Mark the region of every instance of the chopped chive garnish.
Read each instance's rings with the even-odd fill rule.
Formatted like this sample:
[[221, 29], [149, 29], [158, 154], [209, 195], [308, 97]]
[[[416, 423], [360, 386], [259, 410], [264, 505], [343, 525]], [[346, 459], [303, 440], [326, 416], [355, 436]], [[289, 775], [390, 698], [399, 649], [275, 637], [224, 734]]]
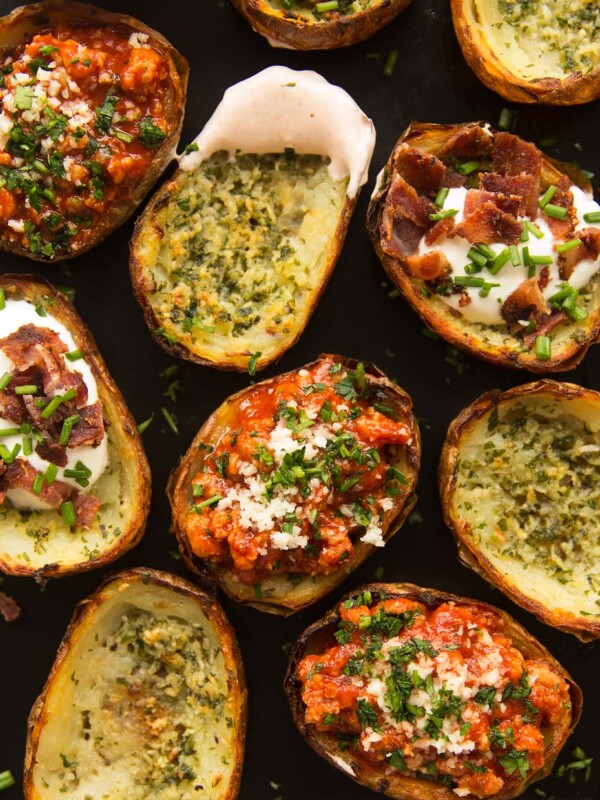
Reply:
[[488, 263], [488, 271], [493, 275], [498, 274], [508, 262], [510, 259], [510, 253], [507, 247], [495, 256], [495, 257], [491, 263]]
[[509, 250], [512, 266], [521, 266], [521, 257], [517, 246], [514, 245], [509, 246]]
[[568, 212], [566, 208], [551, 203], [547, 203], [544, 208], [544, 213], [549, 217], [561, 220], [565, 220], [568, 216]]
[[204, 508], [214, 505], [224, 498], [219, 494], [216, 494], [205, 500], [200, 503], [194, 505], [194, 510], [199, 513]]
[[161, 407], [161, 412], [164, 418], [172, 432], [177, 436], [179, 432], [177, 422], [175, 415], [168, 411], [165, 407]]
[[558, 245], [556, 249], [558, 253], [562, 253], [567, 252], [572, 249], [582, 244], [582, 239], [575, 239], [569, 240]]
[[479, 277], [472, 276], [466, 275], [468, 276], [456, 276], [453, 281], [456, 286], [465, 287], [483, 287], [485, 282], [483, 278]]
[[399, 55], [399, 49], [394, 49], [389, 52], [382, 73], [384, 77], [391, 77], [395, 68], [396, 63]]
[[545, 148], [553, 147], [557, 145], [559, 140], [557, 138], [556, 138], [551, 137], [540, 140], [539, 145], [540, 147]]
[[0, 429], [0, 436], [10, 436], [17, 435], [21, 433], [21, 428], [3, 428], [5, 429]]
[[31, 384], [28, 384], [15, 387], [14, 391], [16, 395], [30, 395], [37, 394], [38, 388], [36, 385]]
[[248, 374], [253, 377], [256, 373], [257, 364], [259, 359], [262, 354], [261, 352], [255, 352], [251, 357], [249, 361], [248, 368]]
[[494, 259], [497, 253], [490, 247], [483, 243], [481, 243], [475, 246], [479, 251], [489, 259]]
[[551, 185], [545, 192], [540, 199], [539, 204], [543, 210], [549, 202], [550, 202], [557, 190], [557, 188], [555, 185]]
[[553, 263], [553, 259], [551, 256], [539, 255], [530, 256], [530, 263], [534, 265], [550, 265]]
[[58, 408], [63, 403], [75, 398], [77, 394], [77, 390], [73, 388], [69, 390], [62, 396], [58, 395], [52, 398], [52, 400], [46, 406], [41, 413], [41, 417], [45, 419], [49, 418]]
[[[60, 284], [55, 284], [55, 286], [61, 293], [65, 295], [69, 302], [73, 303], [75, 299], [76, 291], [74, 287], [72, 287]], [[52, 255], [52, 253], [49, 254]]]
[[560, 290], [548, 298], [548, 302], [552, 305], [560, 306], [562, 303], [562, 301], [569, 297], [574, 290], [574, 288], [567, 283], [563, 283], [559, 289]]
[[568, 315], [576, 322], [580, 322], [586, 319], [588, 315], [586, 310], [579, 306], [575, 306], [572, 310], [567, 310]]
[[27, 456], [32, 454], [33, 450], [32, 437], [25, 437], [23, 440], [23, 455]]
[[512, 131], [515, 129], [518, 115], [517, 111], [507, 108], [502, 108], [499, 117], [497, 125], [499, 130], [508, 131]]
[[528, 229], [525, 225], [520, 235], [519, 239], [521, 243], [530, 241], [529, 240], [529, 231]]
[[137, 426], [138, 433], [142, 434], [149, 427], [153, 421], [154, 417], [154, 413], [152, 413], [150, 417], [146, 420], [141, 423]]
[[438, 192], [436, 198], [434, 202], [437, 207], [442, 208], [449, 193], [449, 187], [441, 187]]
[[49, 486], [53, 483], [57, 475], [58, 471], [58, 467], [53, 463], [48, 465], [48, 466], [44, 474], [44, 480]]
[[130, 143], [133, 142], [134, 137], [130, 134], [121, 130], [115, 129], [113, 133], [116, 138], [126, 143]]
[[529, 252], [529, 248], [527, 247], [523, 247], [522, 251], [523, 263], [525, 266], [529, 267], [531, 264], [531, 258]]
[[202, 496], [204, 492], [204, 488], [202, 485], [198, 484], [193, 484], [192, 489], [192, 493], [193, 497], [200, 497]]
[[392, 417], [394, 416], [394, 408], [387, 404], [379, 402], [374, 402], [373, 405], [376, 411], [385, 415], [385, 416]]
[[551, 339], [547, 336], [539, 335], [536, 337], [535, 348], [535, 352], [537, 360], [546, 361], [551, 358]]
[[37, 474], [33, 482], [32, 490], [34, 494], [40, 494], [43, 487], [44, 480], [44, 476], [40, 474]]
[[492, 288], [498, 287], [502, 284], [496, 283], [491, 283], [485, 282], [481, 288], [479, 292], [480, 297], [484, 298], [488, 296]]
[[593, 212], [584, 213], [583, 217], [584, 221], [588, 223], [600, 223], [600, 211]]
[[59, 444], [63, 446], [67, 446], [68, 444], [73, 426], [80, 421], [80, 415], [73, 415], [66, 418], [63, 423], [59, 439]]
[[542, 239], [544, 236], [543, 232], [532, 222], [530, 220], [526, 220], [525, 225], [530, 233], [531, 233], [538, 239]]
[[4, 310], [5, 306], [5, 293], [3, 288], [0, 288], [0, 310]]
[[456, 167], [456, 171], [465, 176], [469, 175], [475, 172], [480, 166], [480, 162], [476, 160], [471, 160], [460, 165]]
[[0, 791], [11, 787], [15, 785], [15, 780], [10, 770], [7, 770], [0, 773]]
[[194, 316], [192, 319], [192, 325], [196, 326], [201, 330], [208, 333], [214, 333], [216, 329], [215, 326], [208, 325], [202, 322], [201, 320]]
[[84, 354], [81, 349], [76, 349], [65, 354], [66, 359], [72, 362], [76, 361], [82, 358]]
[[72, 501], [68, 501], [60, 505], [61, 514], [62, 512], [63, 519], [66, 525], [71, 526], [76, 523], [76, 516], [74, 507]]
[[458, 209], [448, 209], [448, 210], [437, 212], [429, 215], [429, 219], [433, 221], [437, 221], [455, 216], [458, 212]]
[[0, 390], [2, 390], [6, 389], [10, 382], [12, 378], [12, 377], [11, 373], [7, 372], [5, 373], [4, 373], [0, 379]]
[[576, 307], [579, 294], [579, 289], [573, 289], [568, 296], [562, 303], [562, 308], [565, 312], [569, 314]]
[[78, 460], [75, 465], [75, 469], [65, 469], [63, 473], [64, 477], [70, 478], [76, 481], [81, 487], [86, 488], [89, 484], [89, 479], [93, 472], [82, 462]]
[[584, 176], [586, 178], [590, 181], [592, 181], [595, 176], [595, 173], [589, 170], [582, 168], [581, 167], [581, 172]]
[[476, 248], [472, 247], [467, 253], [467, 257], [472, 261], [482, 267], [486, 266], [488, 258]]
[[482, 267], [475, 263], [471, 262], [464, 266], [464, 272], [468, 275], [476, 274], [482, 271]]

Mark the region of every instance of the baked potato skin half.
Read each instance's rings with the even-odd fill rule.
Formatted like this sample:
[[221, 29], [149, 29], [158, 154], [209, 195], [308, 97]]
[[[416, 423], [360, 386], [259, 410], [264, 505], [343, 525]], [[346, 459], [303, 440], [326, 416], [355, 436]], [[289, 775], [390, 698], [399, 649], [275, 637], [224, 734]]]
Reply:
[[499, 58], [492, 43], [488, 40], [484, 26], [473, 0], [451, 0], [451, 10], [455, 30], [463, 55], [469, 66], [482, 83], [508, 101], [533, 104], [537, 103], [553, 105], [570, 106], [589, 102], [600, 96], [600, 65], [585, 73], [574, 72], [561, 79], [554, 77], [533, 77], [528, 80], [512, 71], [504, 61]]
[[[508, 333], [500, 338], [510, 340], [510, 344], [493, 342], [486, 333], [492, 326], [477, 326], [459, 318], [442, 303], [433, 301], [423, 293], [424, 282], [410, 276], [402, 265], [402, 260], [391, 257], [382, 249], [382, 216], [390, 182], [395, 155], [406, 145], [421, 151], [424, 155], [436, 156], [460, 131], [469, 132], [481, 127], [495, 133], [486, 122], [478, 122], [461, 125], [447, 125], [413, 122], [402, 135], [394, 148], [378, 182], [367, 211], [367, 229], [377, 255], [387, 275], [427, 326], [436, 332], [449, 343], [496, 366], [529, 370], [538, 373], [558, 372], [572, 370], [582, 361], [591, 345], [595, 344], [600, 334], [600, 292], [595, 291], [587, 319], [582, 323], [569, 323], [564, 329], [560, 342], [554, 341], [550, 358], [546, 360], [538, 360], [534, 347], [528, 350], [513, 336]], [[576, 165], [558, 163], [542, 153], [541, 191], [560, 179], [561, 174], [567, 175], [570, 180], [587, 194], [591, 193], [591, 183]]]
[[[289, 581], [286, 574], [274, 574], [261, 580], [261, 597], [257, 596], [255, 586], [244, 583], [232, 570], [200, 558], [194, 554], [186, 529], [191, 493], [191, 480], [201, 467], [207, 451], [199, 445], [215, 443], [228, 427], [235, 428], [236, 409], [256, 386], [232, 396], [208, 418], [170, 478], [167, 491], [173, 514], [173, 530], [176, 534], [183, 559], [190, 570], [209, 582], [216, 583], [235, 601], [270, 613], [287, 616], [309, 606], [334, 588], [358, 567], [375, 549], [375, 545], [353, 540], [354, 553], [328, 574], [309, 576], [296, 585]], [[420, 462], [420, 435], [417, 423], [412, 413], [412, 401], [408, 395], [372, 364], [364, 364], [368, 384], [396, 410], [406, 422], [412, 434], [411, 442], [403, 446], [403, 453], [396, 464], [402, 472], [406, 480], [390, 521], [384, 523], [383, 537], [386, 542], [400, 529], [417, 501], [415, 490]], [[321, 355], [318, 360], [304, 368], [309, 369], [324, 359], [330, 358], [347, 369], [355, 369], [358, 361], [337, 356]], [[273, 380], [264, 380], [257, 387], [268, 387]]]
[[[1, 525], [10, 525], [15, 530], [22, 529], [23, 539], [17, 556], [0, 550], [0, 570], [7, 574], [34, 578], [39, 581], [71, 575], [104, 566], [120, 557], [139, 542], [143, 536], [150, 507], [151, 479], [149, 466], [137, 427], [118, 388], [113, 380], [92, 336], [70, 302], [48, 282], [37, 275], [0, 275], [0, 286], [7, 300], [28, 300], [44, 309], [67, 328], [82, 351], [96, 381], [100, 400], [109, 423], [109, 462], [114, 470], [119, 460], [121, 484], [114, 489], [122, 495], [122, 505], [107, 514], [101, 509], [98, 520], [88, 533], [92, 533], [99, 524], [111, 522], [111, 529], [118, 519], [119, 533], [96, 553], [40, 565], [32, 539], [25, 535], [25, 524], [19, 518], [15, 509], [11, 509], [12, 515], [2, 520]], [[67, 528], [58, 515], [54, 524], [55, 531]], [[80, 534], [68, 534], [79, 545]], [[29, 551], [31, 558], [23, 558], [20, 550]], [[47, 521], [49, 532], [51, 523]]]
[[[555, 581], [556, 603], [553, 607], [541, 601], [542, 589], [536, 583], [536, 577], [532, 571], [527, 582], [522, 582], [502, 569], [490, 557], [485, 546], [474, 538], [471, 524], [455, 505], [458, 482], [458, 473], [465, 446], [474, 441], [475, 427], [501, 409], [506, 413], [520, 401], [543, 404], [557, 404], [555, 413], [568, 412], [570, 405], [579, 409], [587, 407], [589, 417], [594, 418], [600, 406], [600, 393], [572, 384], [547, 380], [540, 381], [515, 387], [503, 393], [498, 390], [487, 392], [462, 411], [449, 427], [441, 454], [438, 471], [440, 496], [445, 522], [452, 531], [458, 546], [460, 560], [494, 585], [517, 604], [533, 614], [541, 621], [586, 641], [600, 637], [600, 620], [591, 612], [580, 613], [568, 610], [565, 597], [562, 609], [558, 600], [559, 588]], [[546, 598], [552, 591], [552, 580], [542, 592]], [[579, 417], [574, 407], [572, 413]]]
[[298, 677], [298, 666], [306, 656], [322, 653], [337, 642], [333, 635], [340, 621], [340, 607], [369, 592], [375, 598], [385, 596], [385, 600], [406, 599], [423, 604], [429, 612], [448, 601], [458, 607], [491, 614], [501, 621], [501, 631], [526, 658], [544, 662], [568, 684], [571, 704], [569, 724], [559, 724], [546, 734], [546, 746], [543, 765], [516, 786], [489, 796], [491, 800], [509, 800], [523, 793], [530, 784], [550, 774], [557, 756], [579, 720], [582, 707], [582, 694], [580, 689], [561, 665], [535, 638], [504, 611], [480, 601], [406, 583], [398, 584], [377, 583], [362, 586], [345, 595], [334, 608], [304, 631], [292, 647], [284, 687], [295, 723], [302, 736], [317, 754], [361, 785], [398, 800], [454, 800], [457, 796], [452, 789], [432, 781], [403, 776], [400, 771], [385, 774], [353, 757], [333, 734], [316, 730], [315, 725], [305, 723], [305, 705], [302, 698], [302, 684]]
[[[40, 741], [45, 729], [61, 711], [61, 697], [71, 694], [73, 706], [77, 698], [77, 688], [70, 693], [69, 684], [73, 685], [71, 667], [77, 663], [77, 650], [94, 630], [98, 631], [111, 612], [111, 606], [123, 607], [123, 614], [130, 608], [150, 608], [158, 612], [180, 614], [184, 620], [192, 607], [206, 620], [206, 626], [214, 635], [223, 660], [222, 677], [227, 693], [225, 708], [232, 722], [226, 727], [233, 729], [231, 749], [227, 754], [230, 773], [224, 786], [218, 780], [208, 789], [210, 800], [234, 800], [239, 790], [243, 765], [247, 717], [247, 694], [243, 665], [235, 634], [221, 607], [210, 595], [175, 575], [146, 568], [132, 568], [107, 579], [91, 596], [79, 603], [57, 652], [56, 658], [42, 692], [35, 702], [29, 716], [24, 773], [24, 800], [45, 800], [61, 795], [56, 787], [52, 793], [44, 784], [44, 765], [40, 758]], [[144, 798], [163, 797], [158, 787], [157, 793], [144, 794]], [[87, 665], [78, 665], [79, 671], [89, 668], [89, 660]], [[136, 791], [133, 776], [131, 790]], [[118, 724], [123, 725], [127, 721], [121, 719]], [[198, 779], [212, 777], [197, 775]], [[47, 763], [48, 772], [53, 768]], [[136, 604], [139, 595], [141, 604]], [[85, 674], [80, 681], [85, 682]]]
[[186, 60], [161, 34], [127, 14], [110, 12], [100, 7], [68, 0], [45, 0], [41, 2], [19, 7], [0, 20], [0, 54], [4, 59], [13, 47], [51, 26], [63, 24], [67, 26], [87, 25], [100, 27], [114, 26], [147, 36], [149, 45], [165, 59], [172, 88], [165, 111], [165, 118], [172, 130], [152, 151], [152, 157], [148, 167], [126, 193], [121, 192], [104, 213], [95, 217], [93, 233], [81, 247], [69, 249], [64, 248], [50, 255], [36, 252], [20, 243], [0, 240], [0, 249], [38, 261], [47, 263], [73, 258], [99, 244], [132, 215], [152, 186], [174, 157], [183, 123], [189, 68]]
[[264, 346], [259, 343], [245, 349], [225, 347], [213, 357], [209, 358], [202, 354], [202, 342], [196, 349], [164, 333], [163, 322], [157, 315], [152, 302], [152, 296], [155, 291], [155, 282], [149, 270], [152, 257], [150, 251], [154, 243], [165, 235], [160, 217], [162, 210], [169, 206], [189, 174], [179, 169], [171, 179], [159, 189], [136, 221], [133, 236], [130, 243], [130, 270], [134, 295], [141, 308], [147, 325], [155, 342], [171, 355], [205, 366], [226, 370], [247, 372], [251, 362], [255, 371], [260, 371], [276, 361], [298, 341], [316, 308], [333, 272], [342, 250], [358, 197], [345, 196], [335, 231], [328, 245], [325, 265], [305, 305], [297, 308], [291, 329], [286, 334], [276, 333], [271, 342]]
[[405, 8], [410, 4], [411, 0], [382, 0], [374, 3], [372, 7], [355, 13], [321, 21], [300, 18], [282, 8], [276, 8], [267, 0], [232, 0], [232, 4], [245, 18], [254, 30], [278, 45], [298, 50], [322, 50], [339, 48], [349, 46], [367, 39], [389, 23]]

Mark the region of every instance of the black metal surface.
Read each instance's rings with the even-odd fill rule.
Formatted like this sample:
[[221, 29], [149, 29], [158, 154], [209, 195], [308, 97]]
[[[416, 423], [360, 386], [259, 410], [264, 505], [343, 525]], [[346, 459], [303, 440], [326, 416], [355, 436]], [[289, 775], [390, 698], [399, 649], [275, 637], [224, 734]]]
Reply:
[[[374, 361], [410, 393], [422, 422], [423, 456], [418, 509], [423, 519], [407, 526], [327, 599], [287, 621], [222, 601], [237, 631], [244, 657], [250, 696], [250, 716], [241, 800], [308, 800], [325, 799], [366, 800], [374, 796], [319, 759], [295, 731], [282, 689], [286, 658], [282, 649], [348, 589], [373, 579], [377, 567], [383, 567], [385, 581], [405, 580], [487, 600], [511, 612], [561, 660], [584, 689], [584, 717], [560, 760], [567, 763], [576, 744], [600, 761], [599, 644], [585, 644], [539, 623], [458, 562], [453, 538], [443, 523], [437, 494], [436, 469], [440, 449], [449, 421], [484, 390], [527, 382], [529, 374], [498, 369], [465, 356], [455, 357], [443, 341], [425, 338], [419, 318], [399, 299], [390, 299], [384, 274], [368, 242], [364, 221], [368, 197], [375, 176], [408, 121], [459, 122], [483, 118], [495, 123], [505, 102], [479, 84], [462, 59], [451, 24], [447, 0], [417, 0], [387, 28], [363, 44], [338, 52], [305, 54], [273, 49], [252, 31], [226, 0], [181, 0], [169, 3], [152, 0], [111, 1], [101, 4], [111, 10], [127, 12], [162, 32], [190, 60], [191, 74], [183, 143], [192, 139], [203, 126], [228, 86], [272, 64], [316, 69], [329, 80], [344, 87], [374, 120], [378, 137], [369, 186], [363, 192], [336, 272], [299, 343], [264, 376], [300, 366], [325, 350]], [[0, 253], [0, 271], [41, 272], [52, 281], [76, 287], [75, 305], [92, 332], [137, 421], [154, 414], [154, 422], [143, 436], [152, 468], [154, 497], [147, 533], [141, 544], [111, 568], [49, 583], [44, 591], [26, 579], [6, 578], [2, 588], [16, 597], [24, 609], [21, 619], [9, 625], [0, 622], [0, 682], [3, 712], [0, 736], [0, 771], [10, 768], [20, 781], [28, 711], [43, 685], [76, 602], [94, 590], [104, 576], [131, 565], [146, 565], [186, 575], [169, 532], [170, 515], [165, 493], [167, 476], [207, 415], [230, 394], [249, 384], [250, 378], [175, 361], [153, 344], [132, 294], [127, 268], [131, 221], [95, 250], [68, 264], [73, 276]], [[517, 133], [533, 141], [556, 136], [561, 144], [551, 153], [565, 160], [577, 159], [600, 175], [599, 102], [575, 109], [520, 108]], [[565, 777], [548, 779], [537, 787], [558, 799], [600, 799], [600, 762], [587, 783], [580, 771], [574, 784]], [[564, 375], [564, 379], [600, 390], [600, 347], [595, 347], [580, 368]], [[160, 372], [177, 362], [184, 394], [175, 406], [164, 394], [167, 384]], [[161, 405], [176, 414], [180, 431], [176, 437], [161, 420]], [[400, 53], [392, 78], [382, 77], [383, 62], [394, 47]], [[1, 795], [3, 800], [22, 797], [19, 784]], [[0, 14], [12, 10], [12, 0], [0, 0]], [[541, 796], [531, 788], [525, 798]]]

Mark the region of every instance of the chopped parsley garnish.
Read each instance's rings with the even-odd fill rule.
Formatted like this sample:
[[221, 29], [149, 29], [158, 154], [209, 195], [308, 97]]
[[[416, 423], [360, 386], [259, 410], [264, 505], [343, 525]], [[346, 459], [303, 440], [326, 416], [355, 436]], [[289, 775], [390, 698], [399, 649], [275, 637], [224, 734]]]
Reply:
[[150, 116], [146, 116], [139, 122], [139, 141], [147, 147], [152, 148], [158, 147], [164, 140], [166, 136], [165, 132], [158, 126], [154, 124], [152, 119]]

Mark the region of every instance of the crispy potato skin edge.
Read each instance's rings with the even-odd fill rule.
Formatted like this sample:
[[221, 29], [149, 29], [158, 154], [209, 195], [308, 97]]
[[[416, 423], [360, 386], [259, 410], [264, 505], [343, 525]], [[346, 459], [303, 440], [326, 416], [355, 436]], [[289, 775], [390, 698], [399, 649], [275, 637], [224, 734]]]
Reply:
[[70, 0], [46, 0], [17, 8], [8, 15], [0, 19], [0, 56], [7, 47], [2, 44], [9, 36], [12, 28], [25, 26], [31, 36], [49, 24], [64, 22], [68, 24], [87, 23], [99, 25], [121, 25], [149, 36], [149, 43], [165, 57], [173, 84], [174, 92], [167, 113], [175, 123], [174, 130], [155, 151], [154, 156], [142, 178], [132, 186], [128, 194], [110, 207], [105, 215], [95, 223], [96, 232], [85, 246], [75, 252], [48, 257], [38, 254], [32, 254], [26, 247], [8, 242], [0, 242], [0, 249], [40, 262], [49, 263], [74, 258], [98, 245], [130, 217], [173, 158], [179, 141], [184, 115], [189, 69], [187, 61], [161, 34], [127, 14], [110, 12], [99, 7]]
[[[187, 489], [200, 442], [214, 441], [225, 428], [221, 420], [257, 386], [267, 386], [275, 379], [268, 379], [231, 396], [211, 415], [200, 429], [183, 458], [170, 475], [167, 492], [172, 509], [173, 521], [172, 528], [177, 537], [183, 559], [188, 568], [207, 583], [217, 584], [235, 601], [270, 613], [287, 616], [309, 606], [334, 588], [350, 574], [370, 555], [376, 550], [375, 546], [360, 542], [355, 544], [353, 557], [327, 576], [318, 576], [308, 589], [302, 584], [298, 587], [290, 586], [289, 592], [275, 600], [257, 600], [252, 586], [247, 586], [232, 577], [231, 572], [198, 557], [193, 553], [185, 528], [188, 506]], [[410, 473], [406, 475], [409, 482], [405, 502], [395, 510], [396, 515], [384, 531], [386, 542], [398, 531], [416, 503], [415, 489], [420, 465], [421, 451], [420, 434], [417, 422], [412, 413], [412, 400], [406, 393], [392, 382], [374, 365], [365, 363], [366, 374], [370, 385], [380, 388], [389, 393], [389, 397], [405, 414], [413, 435], [411, 443], [406, 447], [407, 457]], [[331, 357], [348, 369], [354, 369], [359, 361], [338, 356]], [[310, 369], [316, 363], [327, 356], [322, 354], [318, 359], [305, 367]]]
[[[154, 222], [155, 213], [168, 203], [177, 189], [178, 181], [182, 176], [182, 171], [178, 170], [173, 177], [157, 191], [136, 221], [130, 245], [130, 272], [134, 295], [141, 309], [154, 341], [171, 355], [205, 366], [209, 366], [224, 370], [247, 372], [247, 365], [223, 352], [219, 360], [211, 360], [202, 355], [202, 344], [196, 352], [180, 342], [170, 344], [162, 335], [155, 333], [161, 324], [152, 307], [150, 299], [152, 284], [147, 277], [145, 264], [138, 251], [138, 242], [142, 241], [147, 227], [154, 227], [162, 231], [161, 226]], [[341, 253], [346, 237], [350, 221], [359, 196], [359, 192], [353, 199], [346, 196], [335, 232], [331, 254], [320, 282], [314, 288], [308, 302], [308, 308], [305, 321], [272, 352], [259, 358], [256, 363], [256, 371], [260, 371], [276, 361], [296, 343], [304, 331], [329, 281]], [[252, 352], [247, 352], [248, 359], [252, 356]]]
[[514, 74], [497, 56], [486, 40], [481, 27], [471, 22], [467, 8], [470, 0], [451, 0], [451, 10], [455, 30], [463, 55], [469, 66], [483, 84], [507, 100], [522, 103], [536, 103], [567, 106], [587, 103], [600, 96], [600, 66], [585, 74], [575, 73], [562, 80], [555, 78], [541, 78], [528, 81]]
[[272, 8], [267, 0], [231, 0], [232, 4], [242, 15], [256, 32], [277, 42], [297, 50], [319, 50], [345, 47], [367, 39], [389, 23], [405, 8], [410, 4], [411, 0], [384, 0], [378, 6], [329, 22], [315, 22], [286, 18], [285, 12]]
[[55, 660], [41, 694], [35, 702], [29, 715], [24, 772], [24, 800], [41, 800], [33, 785], [33, 770], [36, 762], [35, 758], [41, 732], [46, 721], [45, 702], [48, 695], [52, 690], [54, 681], [71, 647], [71, 639], [81, 625], [90, 624], [96, 611], [103, 604], [105, 589], [114, 584], [128, 584], [140, 581], [162, 587], [191, 598], [198, 604], [216, 632], [220, 641], [228, 677], [228, 688], [234, 698], [239, 734], [235, 743], [235, 766], [229, 787], [220, 800], [233, 800], [237, 797], [240, 787], [243, 764], [247, 723], [247, 691], [243, 663], [235, 633], [222, 608], [211, 595], [176, 575], [147, 568], [138, 567], [127, 570], [107, 579], [92, 595], [78, 604], [60, 645]]
[[78, 345], [86, 352], [86, 359], [98, 384], [100, 399], [108, 406], [117, 410], [121, 421], [121, 430], [117, 436], [119, 450], [124, 445], [129, 449], [129, 457], [135, 458], [138, 491], [135, 501], [135, 510], [128, 525], [113, 545], [97, 558], [68, 566], [49, 564], [39, 571], [20, 564], [15, 565], [0, 552], [0, 570], [8, 574], [33, 577], [38, 581], [66, 576], [105, 566], [123, 555], [140, 541], [143, 536], [150, 508], [151, 482], [150, 468], [136, 424], [121, 393], [109, 372], [91, 333], [70, 302], [46, 280], [34, 275], [6, 275], [0, 276], [0, 288], [4, 289], [7, 300], [13, 295], [35, 302], [44, 296], [53, 300], [53, 315], [71, 331]]
[[[504, 611], [480, 601], [406, 583], [398, 584], [370, 584], [358, 588], [343, 597], [335, 607], [322, 618], [311, 625], [299, 636], [291, 651], [284, 686], [295, 724], [303, 737], [317, 754], [339, 769], [335, 759], [342, 751], [337, 748], [333, 737], [328, 737], [304, 722], [304, 707], [301, 695], [301, 686], [295, 677], [297, 666], [305, 655], [320, 652], [339, 620], [338, 610], [343, 602], [368, 590], [375, 592], [384, 592], [387, 598], [409, 597], [431, 607], [435, 607], [444, 602], [453, 601], [458, 607], [477, 608], [491, 611], [501, 619], [505, 633], [511, 641], [526, 657], [543, 659], [569, 684], [572, 706], [570, 725], [553, 729], [544, 765], [514, 790], [495, 794], [488, 800], [511, 800], [524, 792], [530, 784], [550, 774], [558, 754], [579, 721], [582, 707], [582, 694], [580, 689], [563, 667], [535, 638]], [[398, 775], [387, 778], [352, 761], [355, 774], [352, 779], [362, 785], [398, 800], [455, 800], [456, 796], [451, 789], [421, 780]]]
[[585, 617], [554, 611], [524, 592], [514, 583], [506, 579], [483, 553], [477, 548], [469, 535], [469, 528], [466, 522], [461, 522], [454, 506], [454, 496], [457, 484], [456, 471], [460, 457], [461, 444], [464, 437], [468, 435], [473, 425], [488, 414], [501, 403], [505, 404], [521, 398], [534, 396], [584, 400], [600, 409], [600, 393], [573, 384], [548, 380], [542, 380], [519, 386], [504, 392], [493, 390], [482, 395], [458, 415], [450, 424], [442, 450], [438, 470], [440, 496], [445, 522], [452, 531], [457, 543], [460, 558], [465, 564], [497, 587], [514, 602], [533, 614], [542, 622], [574, 635], [585, 642], [600, 637], [600, 621]]
[[[600, 312], [589, 316], [585, 341], [580, 344], [574, 341], [556, 353], [556, 348], [549, 360], [543, 362], [536, 359], [534, 351], [520, 352], [518, 348], [505, 346], [499, 347], [484, 343], [482, 339], [461, 329], [452, 322], [451, 315], [446, 316], [439, 313], [420, 291], [421, 282], [411, 278], [402, 267], [402, 261], [393, 258], [384, 253], [380, 245], [379, 236], [381, 217], [389, 186], [385, 181], [370, 201], [367, 214], [367, 228], [372, 244], [385, 271], [390, 279], [427, 326], [434, 330], [447, 342], [473, 355], [497, 366], [528, 370], [535, 373], [562, 372], [573, 369], [582, 361], [590, 346], [596, 342], [600, 334]], [[397, 142], [384, 169], [390, 169], [396, 149], [404, 143], [435, 155], [443, 144], [457, 131], [466, 127], [480, 127], [487, 123], [477, 122], [462, 125], [443, 125], [412, 122]], [[584, 191], [590, 191], [590, 181], [573, 165], [562, 164], [544, 155], [542, 167], [542, 184], [549, 183], [562, 171]]]

